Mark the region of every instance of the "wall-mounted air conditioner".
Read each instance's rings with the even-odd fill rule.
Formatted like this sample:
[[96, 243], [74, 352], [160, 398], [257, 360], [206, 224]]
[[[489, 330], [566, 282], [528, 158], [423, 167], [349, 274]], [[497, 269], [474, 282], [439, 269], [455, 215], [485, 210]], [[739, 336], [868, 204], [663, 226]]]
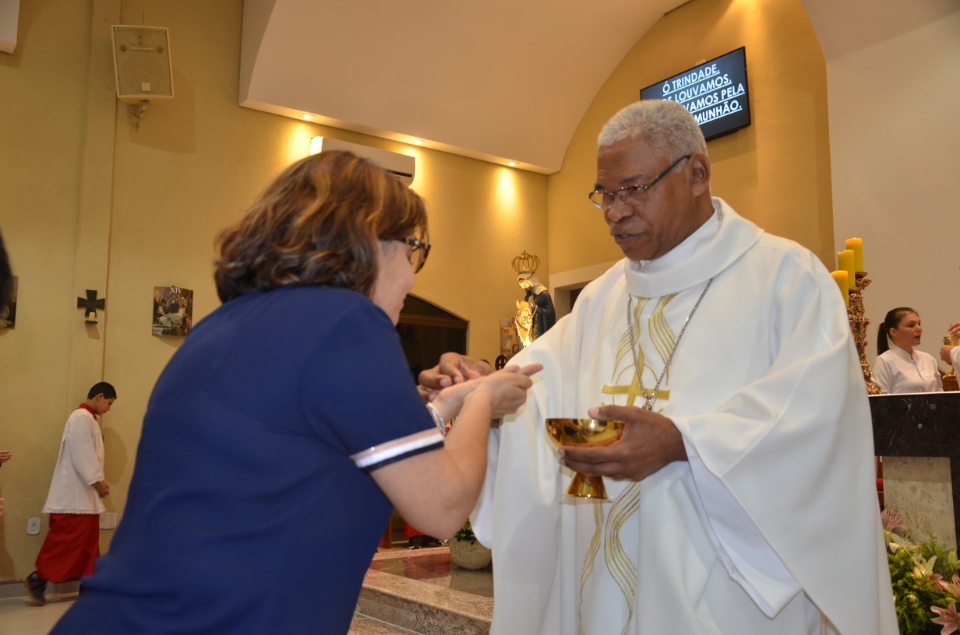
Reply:
[[343, 150], [352, 152], [359, 156], [370, 159], [400, 179], [404, 184], [411, 185], [415, 175], [415, 157], [340, 140], [335, 138], [318, 136], [311, 139], [310, 154], [331, 150]]

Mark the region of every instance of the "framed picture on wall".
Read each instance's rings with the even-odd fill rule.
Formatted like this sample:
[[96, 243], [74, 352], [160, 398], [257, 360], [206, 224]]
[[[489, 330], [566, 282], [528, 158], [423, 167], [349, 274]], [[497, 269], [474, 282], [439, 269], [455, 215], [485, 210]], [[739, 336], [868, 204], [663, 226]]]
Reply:
[[16, 316], [16, 309], [18, 286], [18, 276], [12, 276], [11, 281], [11, 286], [9, 300], [6, 304], [0, 307], [0, 328], [15, 328]]
[[172, 286], [166, 287], [154, 287], [152, 329], [155, 336], [185, 336], [192, 327], [193, 290]]

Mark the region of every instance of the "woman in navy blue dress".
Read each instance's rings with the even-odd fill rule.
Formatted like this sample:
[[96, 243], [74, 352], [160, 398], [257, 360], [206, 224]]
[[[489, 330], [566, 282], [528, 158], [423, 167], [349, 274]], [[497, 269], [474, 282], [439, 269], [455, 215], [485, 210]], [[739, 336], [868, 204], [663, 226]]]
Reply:
[[[53, 633], [347, 633], [364, 574], [394, 506], [407, 521], [433, 536], [451, 536], [470, 513], [483, 479], [489, 422], [521, 406], [537, 367], [511, 368], [447, 388], [426, 408], [411, 377], [395, 328], [405, 298], [429, 252], [426, 212], [421, 198], [377, 165], [346, 152], [326, 152], [294, 163], [269, 186], [245, 217], [219, 235], [215, 279], [222, 306], [197, 324], [159, 377], [147, 407], [127, 507], [109, 552], [98, 561], [96, 573], [84, 581], [84, 593], [56, 626]], [[458, 423], [444, 439], [442, 424], [456, 415]]]

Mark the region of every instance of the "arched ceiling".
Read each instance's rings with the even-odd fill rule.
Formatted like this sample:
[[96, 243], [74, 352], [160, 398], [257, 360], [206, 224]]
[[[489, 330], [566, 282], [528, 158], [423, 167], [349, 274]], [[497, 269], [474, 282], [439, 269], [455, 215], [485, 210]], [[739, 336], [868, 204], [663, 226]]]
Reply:
[[[419, 138], [428, 147], [503, 164], [515, 160], [519, 167], [548, 175], [559, 170], [573, 133], [595, 95], [623, 57], [660, 17], [689, 0], [486, 0], [477, 3], [452, 0], [245, 0], [239, 96], [241, 105], [297, 118], [309, 113], [319, 123], [409, 143]], [[959, 0], [802, 0], [829, 60], [906, 32], [958, 9]]]
[[452, 0], [245, 0], [240, 89], [240, 104], [298, 118], [308, 112], [320, 123], [407, 142], [421, 138], [427, 146], [499, 163], [513, 160], [525, 169], [548, 174], [559, 170], [570, 140], [590, 102], [624, 55], [663, 14], [688, 0], [486, 0], [477, 3]]

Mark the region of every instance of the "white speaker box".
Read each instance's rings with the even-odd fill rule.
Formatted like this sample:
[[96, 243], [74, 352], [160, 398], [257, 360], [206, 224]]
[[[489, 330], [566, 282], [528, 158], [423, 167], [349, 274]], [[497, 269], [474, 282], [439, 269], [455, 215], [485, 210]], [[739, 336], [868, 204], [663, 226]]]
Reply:
[[174, 95], [168, 29], [161, 27], [153, 27], [112, 25], [113, 53], [117, 95], [120, 101], [129, 104], [138, 104], [144, 101], [156, 103], [172, 99]]

